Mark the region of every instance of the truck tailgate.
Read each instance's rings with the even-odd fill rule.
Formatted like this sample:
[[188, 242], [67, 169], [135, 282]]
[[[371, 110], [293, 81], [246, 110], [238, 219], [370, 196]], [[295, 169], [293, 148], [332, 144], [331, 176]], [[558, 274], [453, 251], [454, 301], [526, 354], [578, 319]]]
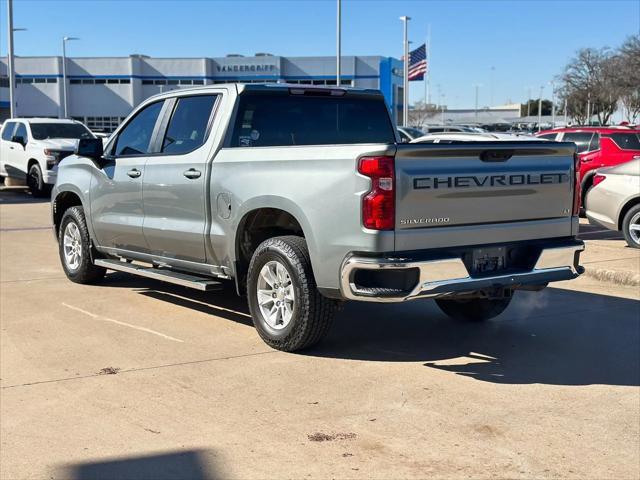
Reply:
[[575, 146], [571, 143], [531, 142], [477, 142], [466, 144], [427, 144], [399, 145], [395, 158], [396, 174], [396, 250], [405, 250], [506, 242], [538, 238], [572, 236], [572, 222], [574, 159]]

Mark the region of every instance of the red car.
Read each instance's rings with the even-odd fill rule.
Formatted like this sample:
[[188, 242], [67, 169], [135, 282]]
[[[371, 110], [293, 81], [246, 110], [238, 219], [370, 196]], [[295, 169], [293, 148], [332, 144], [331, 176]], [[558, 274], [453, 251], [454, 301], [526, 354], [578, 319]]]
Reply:
[[631, 160], [640, 158], [640, 129], [634, 129], [626, 127], [568, 127], [542, 131], [535, 135], [548, 140], [574, 142], [577, 146], [577, 150], [579, 158], [579, 177], [581, 184], [582, 199], [586, 198], [586, 193], [593, 184], [593, 178], [598, 168], [617, 165]]

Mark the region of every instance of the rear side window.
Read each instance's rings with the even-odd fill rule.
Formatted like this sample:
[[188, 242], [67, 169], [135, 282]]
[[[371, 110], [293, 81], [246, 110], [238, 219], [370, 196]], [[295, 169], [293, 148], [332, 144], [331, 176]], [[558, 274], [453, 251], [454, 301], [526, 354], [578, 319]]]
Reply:
[[150, 152], [150, 144], [154, 128], [164, 101], [159, 101], [143, 108], [123, 129], [119, 134], [114, 149], [114, 155], [119, 156], [138, 155]]
[[600, 134], [596, 132], [593, 136], [589, 146], [589, 151], [595, 151], [600, 149]]
[[212, 110], [216, 100], [216, 95], [204, 95], [200, 96], [184, 97], [178, 99], [175, 107], [164, 138], [162, 148], [162, 152], [173, 154], [180, 154], [190, 152], [203, 145], [206, 137], [207, 129]]
[[563, 141], [568, 142], [572, 142], [576, 144], [577, 148], [577, 152], [580, 153], [587, 151], [593, 135], [591, 132], [570, 132], [563, 135]]
[[231, 147], [249, 147], [272, 146], [353, 144], [362, 143], [395, 143], [395, 134], [384, 101], [375, 97], [343, 96], [318, 96], [246, 93], [240, 97], [238, 111], [230, 143]]
[[15, 122], [7, 122], [4, 126], [2, 133], [2, 140], [10, 141], [13, 135], [13, 131], [15, 127]]
[[637, 133], [613, 133], [604, 135], [612, 139], [615, 144], [622, 150], [640, 150], [640, 137]]

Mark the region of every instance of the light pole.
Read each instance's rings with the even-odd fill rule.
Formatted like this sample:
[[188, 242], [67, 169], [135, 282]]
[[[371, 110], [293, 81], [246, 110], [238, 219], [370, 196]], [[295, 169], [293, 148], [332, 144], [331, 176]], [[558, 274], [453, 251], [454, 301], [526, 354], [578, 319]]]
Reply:
[[403, 75], [404, 79], [403, 90], [403, 126], [408, 126], [408, 111], [409, 107], [408, 82], [409, 58], [408, 49], [408, 22], [411, 18], [407, 16], [403, 16], [399, 18], [403, 23], [404, 27], [403, 44], [404, 57], [403, 66]]
[[541, 126], [542, 108], [542, 99], [544, 86], [540, 86], [540, 95], [538, 103], [538, 132], [542, 131], [541, 130]]
[[527, 103], [527, 117], [530, 117], [531, 103], [531, 94], [532, 96], [531, 89], [532, 91], [531, 87], [527, 87], [528, 94]]
[[494, 84], [495, 70], [495, 66], [491, 66], [491, 70], [490, 83], [491, 81], [490, 90], [490, 106], [494, 107]]
[[66, 41], [79, 40], [79, 38], [75, 37], [71, 37], [65, 36], [62, 40], [62, 46], [63, 56], [62, 60], [63, 82], [63, 114], [64, 118], [68, 118], [68, 91], [66, 69]]
[[337, 62], [336, 69], [336, 80], [337, 86], [341, 86], [341, 0], [337, 0], [337, 23], [336, 42], [336, 46], [337, 50], [336, 55], [337, 56], [336, 61]]
[[25, 31], [25, 28], [13, 28], [13, 15], [12, 0], [7, 0], [8, 34], [8, 61], [9, 93], [10, 119], [16, 117], [16, 106], [15, 83], [15, 69], [14, 48], [13, 33], [17, 31]]
[[479, 88], [483, 85], [479, 84], [474, 84], [475, 90], [475, 111], [474, 109], [475, 117], [475, 122], [478, 123], [478, 109], [479, 103], [478, 105], [479, 99]]
[[551, 95], [551, 109], [552, 119], [551, 124], [552, 122], [552, 128], [555, 128], [555, 85], [554, 81], [550, 81], [549, 83], [550, 85], [552, 90]]

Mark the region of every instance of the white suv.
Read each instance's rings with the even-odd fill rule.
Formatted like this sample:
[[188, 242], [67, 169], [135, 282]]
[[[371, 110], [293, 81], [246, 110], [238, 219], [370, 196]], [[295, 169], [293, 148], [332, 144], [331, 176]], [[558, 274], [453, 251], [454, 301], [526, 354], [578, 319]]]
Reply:
[[0, 177], [8, 177], [17, 182], [26, 184], [34, 196], [44, 196], [48, 194], [56, 179], [57, 166], [60, 161], [67, 156], [73, 154], [78, 138], [96, 138], [82, 123], [72, 120], [37, 118], [27, 119], [10, 119], [4, 122], [0, 137]]

